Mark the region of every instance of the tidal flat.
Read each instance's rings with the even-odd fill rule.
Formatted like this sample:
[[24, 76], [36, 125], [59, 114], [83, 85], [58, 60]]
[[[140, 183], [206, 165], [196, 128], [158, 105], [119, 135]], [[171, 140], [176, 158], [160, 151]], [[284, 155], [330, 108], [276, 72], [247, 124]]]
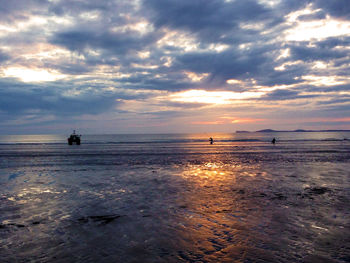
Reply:
[[70, 146], [59, 141], [2, 143], [0, 147], [0, 262], [339, 262], [350, 262], [350, 142], [334, 135], [329, 139], [299, 139], [282, 138], [273, 146], [265, 134], [255, 138], [232, 138], [228, 135], [214, 136], [214, 144], [210, 145], [205, 135], [163, 136], [164, 140], [155, 140], [147, 136], [130, 138], [127, 142], [119, 137], [105, 142], [94, 139], [86, 140], [79, 146]]

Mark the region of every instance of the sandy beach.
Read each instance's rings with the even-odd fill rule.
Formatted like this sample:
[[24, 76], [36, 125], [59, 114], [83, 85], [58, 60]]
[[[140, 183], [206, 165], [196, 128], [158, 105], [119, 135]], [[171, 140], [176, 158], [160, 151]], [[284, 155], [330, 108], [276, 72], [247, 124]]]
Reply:
[[271, 144], [267, 135], [216, 135], [213, 146], [209, 144], [207, 134], [202, 135], [122, 136], [115, 135], [105, 141], [100, 137], [87, 136], [80, 146], [70, 146], [60, 142], [61, 138], [46, 137], [40, 144], [34, 137], [12, 139], [1, 137], [0, 150], [0, 236], [0, 262], [350, 262], [350, 247], [349, 214], [350, 192], [350, 142], [341, 138], [345, 134], [313, 134], [320, 139], [301, 138], [299, 134], [280, 135], [275, 146]]

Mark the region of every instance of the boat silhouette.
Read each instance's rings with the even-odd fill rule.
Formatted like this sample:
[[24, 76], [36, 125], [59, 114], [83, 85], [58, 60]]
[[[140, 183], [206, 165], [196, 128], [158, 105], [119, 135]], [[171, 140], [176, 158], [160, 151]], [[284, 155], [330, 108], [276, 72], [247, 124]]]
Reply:
[[73, 145], [75, 143], [76, 145], [80, 145], [81, 143], [81, 135], [76, 134], [75, 131], [75, 129], [73, 132], [67, 140], [68, 140], [68, 144], [71, 145]]

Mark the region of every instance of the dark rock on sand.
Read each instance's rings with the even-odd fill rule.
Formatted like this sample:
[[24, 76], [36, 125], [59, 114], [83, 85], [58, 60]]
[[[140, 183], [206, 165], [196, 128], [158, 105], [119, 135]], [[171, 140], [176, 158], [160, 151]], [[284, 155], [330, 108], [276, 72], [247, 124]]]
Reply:
[[10, 224], [0, 224], [0, 229], [3, 229], [9, 226], [13, 226], [18, 228], [22, 228], [26, 226], [22, 224], [8, 223]]
[[298, 195], [300, 195], [303, 198], [307, 197], [308, 198], [313, 199], [313, 196], [322, 195], [326, 193], [331, 193], [332, 191], [332, 190], [326, 187], [308, 187], [306, 188], [305, 188], [303, 193]]
[[78, 221], [82, 223], [94, 222], [102, 224], [107, 224], [121, 217], [121, 215], [100, 215], [96, 216], [88, 216], [79, 218]]

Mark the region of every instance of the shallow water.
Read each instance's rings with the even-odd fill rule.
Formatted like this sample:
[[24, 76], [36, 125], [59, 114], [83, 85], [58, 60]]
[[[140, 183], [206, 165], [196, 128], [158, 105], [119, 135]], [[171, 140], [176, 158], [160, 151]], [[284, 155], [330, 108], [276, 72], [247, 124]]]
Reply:
[[208, 135], [153, 135], [93, 136], [87, 137], [81, 146], [67, 146], [63, 136], [15, 137], [0, 137], [0, 262], [350, 262], [350, 144], [347, 133], [279, 134], [276, 146], [268, 142], [275, 134], [216, 135], [214, 144], [209, 146]]

